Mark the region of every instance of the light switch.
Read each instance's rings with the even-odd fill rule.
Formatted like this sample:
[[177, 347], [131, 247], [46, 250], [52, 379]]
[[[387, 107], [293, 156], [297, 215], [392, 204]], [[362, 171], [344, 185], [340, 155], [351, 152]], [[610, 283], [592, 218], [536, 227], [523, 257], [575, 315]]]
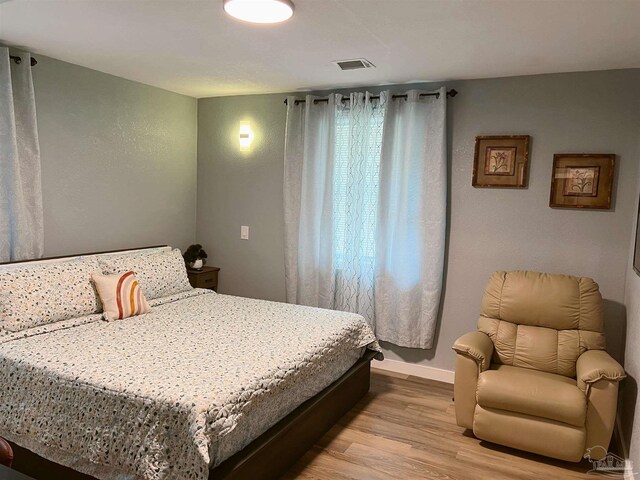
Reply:
[[241, 226], [241, 234], [240, 238], [244, 240], [248, 240], [249, 238], [249, 226]]

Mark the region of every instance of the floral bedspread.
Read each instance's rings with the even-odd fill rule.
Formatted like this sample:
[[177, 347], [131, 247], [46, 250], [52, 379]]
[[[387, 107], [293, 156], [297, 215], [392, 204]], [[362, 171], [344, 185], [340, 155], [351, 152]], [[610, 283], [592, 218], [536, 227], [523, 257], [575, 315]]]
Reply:
[[102, 479], [206, 479], [210, 469], [255, 438], [296, 407], [340, 377], [362, 353], [364, 347], [379, 350], [373, 333], [363, 318], [353, 314], [217, 294], [199, 289], [151, 302], [151, 313], [115, 322], [104, 322], [96, 315], [0, 337], [0, 435], [54, 461]]

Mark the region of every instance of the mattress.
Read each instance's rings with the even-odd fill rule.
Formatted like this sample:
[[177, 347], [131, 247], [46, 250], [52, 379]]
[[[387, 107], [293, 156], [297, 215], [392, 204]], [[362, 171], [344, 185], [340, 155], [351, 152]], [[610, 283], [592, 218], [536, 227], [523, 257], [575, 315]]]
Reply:
[[101, 479], [207, 479], [209, 470], [241, 449], [305, 401], [315, 395], [345, 373], [368, 348], [379, 350], [372, 331], [361, 315], [223, 295], [199, 289], [151, 301], [151, 313], [115, 322], [104, 322], [97, 314], [0, 336], [0, 435], [49, 459]]

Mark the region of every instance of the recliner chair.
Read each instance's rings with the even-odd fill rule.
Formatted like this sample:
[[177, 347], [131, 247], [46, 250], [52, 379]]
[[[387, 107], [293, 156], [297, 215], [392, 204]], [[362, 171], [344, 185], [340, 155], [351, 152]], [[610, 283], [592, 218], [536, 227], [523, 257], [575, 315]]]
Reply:
[[605, 453], [608, 448], [615, 422], [619, 381], [626, 377], [623, 368], [606, 353], [603, 326], [602, 299], [597, 284], [590, 278], [522, 271], [493, 273], [484, 292], [477, 331], [465, 334], [456, 341], [453, 347], [456, 353], [454, 393], [456, 418], [458, 425], [471, 429], [476, 437], [491, 442], [563, 460], [578, 462], [593, 447], [600, 446]]

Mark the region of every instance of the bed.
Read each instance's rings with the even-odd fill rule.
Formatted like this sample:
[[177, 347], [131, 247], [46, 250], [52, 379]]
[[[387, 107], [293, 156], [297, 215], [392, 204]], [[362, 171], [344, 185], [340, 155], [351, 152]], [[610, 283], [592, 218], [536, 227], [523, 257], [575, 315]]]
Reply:
[[[217, 294], [211, 291], [191, 288], [177, 252], [168, 247], [67, 257], [30, 265], [0, 265], [0, 434], [16, 446], [16, 468], [38, 478], [158, 479], [276, 478], [369, 390], [369, 361], [380, 352], [372, 331], [362, 317], [354, 314]], [[137, 272], [145, 295], [149, 292], [150, 313], [121, 320], [104, 322], [95, 294], [93, 300], [83, 277], [96, 267], [106, 273], [131, 269]], [[22, 292], [43, 279], [48, 282], [49, 293]]]

